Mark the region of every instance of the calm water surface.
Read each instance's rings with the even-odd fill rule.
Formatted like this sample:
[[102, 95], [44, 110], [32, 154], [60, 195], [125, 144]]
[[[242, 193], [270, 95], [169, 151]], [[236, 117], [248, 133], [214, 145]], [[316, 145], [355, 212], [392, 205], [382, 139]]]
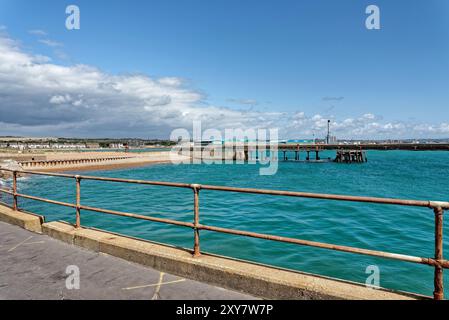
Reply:
[[[378, 250], [428, 257], [433, 257], [434, 231], [433, 213], [431, 209], [381, 205], [232, 193], [201, 190], [201, 223], [224, 227]], [[163, 164], [122, 170], [89, 172], [88, 175], [154, 180], [327, 193], [429, 200], [449, 200], [449, 152], [368, 151], [369, 162], [365, 164], [303, 163], [280, 162], [278, 173], [273, 176], [260, 176], [258, 165], [176, 165]], [[201, 231], [201, 250], [209, 252], [364, 283], [367, 276], [365, 272], [368, 265], [377, 265], [380, 269], [380, 284], [384, 287], [410, 291], [431, 295], [433, 288], [433, 271], [430, 267], [314, 248]], [[82, 204], [185, 221], [192, 221], [193, 194], [191, 190], [104, 182], [82, 181]], [[155, 241], [191, 248], [194, 234], [191, 229], [83, 211], [82, 224]], [[19, 192], [69, 202], [75, 202], [74, 180], [50, 177], [20, 178]], [[45, 215], [47, 221], [62, 220], [74, 222], [74, 210], [29, 200], [20, 199], [20, 207]], [[445, 252], [449, 252], [448, 241], [446, 236]], [[449, 280], [446, 276], [445, 286], [449, 288]], [[327, 152], [327, 156], [333, 156], [335, 152]], [[449, 231], [446, 222], [445, 235]]]

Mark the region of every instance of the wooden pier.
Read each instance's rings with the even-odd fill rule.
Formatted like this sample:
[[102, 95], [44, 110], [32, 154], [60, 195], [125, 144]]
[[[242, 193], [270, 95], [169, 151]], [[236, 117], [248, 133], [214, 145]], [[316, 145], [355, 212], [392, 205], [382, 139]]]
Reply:
[[[415, 143], [377, 143], [379, 144], [371, 143], [363, 143], [359, 144], [320, 144], [319, 147], [324, 150], [337, 150], [341, 149], [350, 150], [357, 148], [361, 148], [364, 150], [397, 150], [420, 151], [449, 151], [449, 143], [423, 143], [419, 144]], [[293, 151], [297, 148], [297, 144], [280, 144], [276, 147], [280, 150], [289, 150]], [[313, 148], [317, 145], [313, 144], [302, 144], [301, 148]]]
[[[367, 162], [366, 151], [362, 150], [362, 148], [356, 150], [341, 149], [336, 150], [336, 155], [334, 158], [329, 156], [328, 154], [324, 157], [319, 153], [329, 149], [324, 149], [322, 145], [313, 147], [297, 145], [294, 149], [278, 149], [274, 152], [280, 152], [279, 159], [281, 161], [288, 162], [305, 162], [322, 163], [326, 162], [347, 163], [362, 163]], [[219, 160], [223, 161], [227, 160], [247, 162], [252, 161], [258, 161], [263, 158], [268, 149], [268, 151], [274, 151], [268, 146], [264, 146], [262, 149], [257, 146], [228, 146], [228, 149], [222, 146], [214, 146], [213, 148], [209, 149], [202, 147], [195, 149], [193, 153], [193, 158], [201, 160], [205, 159], [210, 160]], [[178, 154], [182, 154], [182, 150], [180, 150]]]
[[335, 158], [334, 162], [341, 163], [362, 163], [367, 162], [367, 159], [365, 151], [361, 150], [337, 150], [336, 158]]
[[[326, 158], [322, 158], [319, 153], [325, 150], [317, 146], [314, 148], [301, 148], [298, 146], [295, 150], [289, 151], [294, 153], [294, 159], [289, 159], [287, 154], [288, 150], [285, 149], [281, 151], [283, 155], [282, 160], [284, 161], [307, 162], [325, 162], [348, 163], [362, 163], [367, 162], [366, 152], [361, 149], [354, 150], [340, 149], [336, 151], [336, 157], [332, 160], [330, 157]], [[305, 160], [301, 160], [300, 153], [301, 155], [301, 151], [306, 154]], [[312, 157], [310, 156], [312, 152]]]
[[[281, 151], [283, 155], [282, 160], [285, 161], [306, 162], [332, 162], [331, 158], [322, 158], [319, 153], [323, 151], [324, 150], [319, 147], [311, 148], [302, 148], [298, 147], [293, 151], [294, 153], [294, 157], [293, 159], [289, 159], [287, 154], [288, 150], [279, 150]], [[301, 153], [305, 153], [305, 159], [301, 159]]]

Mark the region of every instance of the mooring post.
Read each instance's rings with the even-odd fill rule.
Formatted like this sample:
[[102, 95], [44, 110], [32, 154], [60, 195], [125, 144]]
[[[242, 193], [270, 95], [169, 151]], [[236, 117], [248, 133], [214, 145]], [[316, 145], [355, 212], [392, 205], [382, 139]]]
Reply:
[[79, 175], [75, 176], [76, 184], [76, 221], [75, 226], [76, 228], [80, 228], [81, 227], [80, 220], [80, 200], [81, 196], [80, 185], [80, 181], [81, 179]]
[[199, 223], [199, 195], [200, 185], [194, 184], [193, 183], [192, 188], [194, 192], [194, 252], [192, 256], [197, 257], [201, 255], [200, 250], [199, 227], [198, 229]]
[[[438, 263], [443, 260], [443, 216], [444, 210], [440, 207], [434, 208], [435, 218], [435, 259]], [[434, 292], [433, 292], [435, 300], [444, 300], [443, 270], [442, 265], [435, 266], [434, 279]]]
[[13, 171], [13, 210], [16, 211], [18, 210], [17, 191], [17, 171]]

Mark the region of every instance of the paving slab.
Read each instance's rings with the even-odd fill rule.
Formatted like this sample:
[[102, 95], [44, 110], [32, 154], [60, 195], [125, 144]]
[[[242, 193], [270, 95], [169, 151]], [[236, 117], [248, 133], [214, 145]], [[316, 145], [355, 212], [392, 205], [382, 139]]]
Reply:
[[[38, 300], [45, 299], [55, 300], [64, 299], [118, 299], [155, 300], [159, 299], [206, 300], [210, 299], [223, 300], [257, 299], [252, 296], [165, 273], [101, 253], [97, 253], [56, 240], [45, 235], [37, 234], [0, 221], [0, 299], [34, 299]], [[79, 290], [76, 275], [79, 270]]]

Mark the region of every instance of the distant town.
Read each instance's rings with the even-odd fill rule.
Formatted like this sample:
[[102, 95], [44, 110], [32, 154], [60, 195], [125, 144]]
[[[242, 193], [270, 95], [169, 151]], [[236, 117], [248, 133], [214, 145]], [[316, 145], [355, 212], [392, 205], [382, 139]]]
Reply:
[[[176, 141], [156, 139], [135, 139], [137, 138], [101, 139], [60, 138], [52, 137], [5, 137], [0, 137], [0, 149], [4, 149], [20, 151], [33, 150], [39, 149], [44, 150], [76, 150], [89, 149], [93, 150], [100, 149], [134, 149], [157, 148], [166, 148], [175, 145]], [[279, 140], [277, 144], [301, 144], [308, 145], [312, 144], [323, 145], [329, 144], [334, 145], [349, 145], [370, 144], [374, 145], [379, 144], [445, 144], [449, 143], [449, 138], [445, 139], [397, 139], [375, 140], [361, 140], [338, 139], [334, 136], [330, 136], [323, 139], [301, 139]], [[202, 146], [211, 143], [216, 144], [218, 141], [201, 141]], [[249, 142], [246, 140], [238, 142]]]
[[161, 148], [168, 147], [175, 144], [174, 142], [166, 140], [150, 139], [84, 139], [74, 138], [36, 137], [0, 137], [0, 149], [21, 150], [48, 149], [62, 150], [91, 149], [116, 149], [139, 148]]

